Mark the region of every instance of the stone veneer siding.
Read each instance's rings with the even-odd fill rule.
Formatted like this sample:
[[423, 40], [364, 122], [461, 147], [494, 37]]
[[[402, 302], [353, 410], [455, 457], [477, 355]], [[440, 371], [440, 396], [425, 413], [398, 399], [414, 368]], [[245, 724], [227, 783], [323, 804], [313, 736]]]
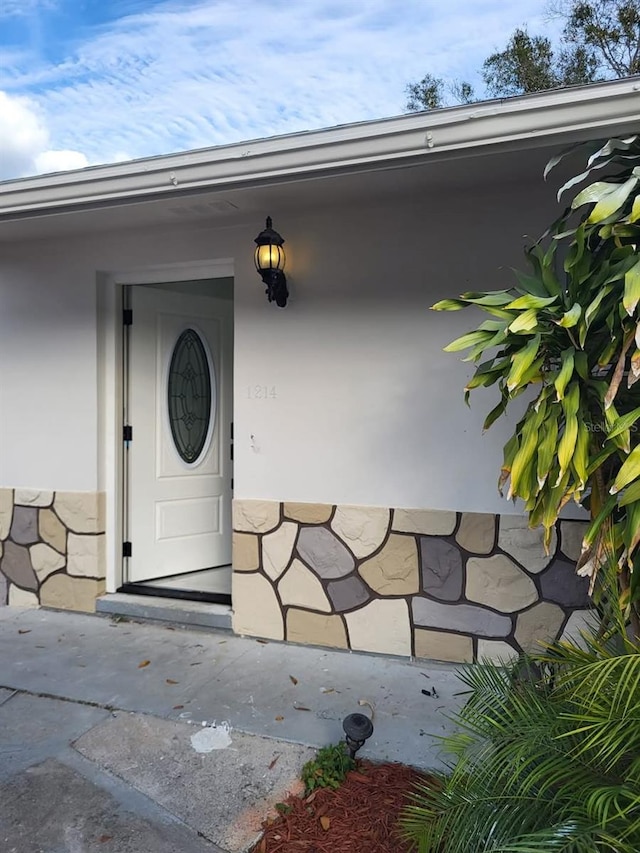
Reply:
[[0, 488], [0, 605], [35, 607], [42, 605], [54, 608], [90, 612], [95, 611], [95, 600], [105, 589], [105, 575], [104, 494], [92, 492], [60, 492], [25, 489]]
[[459, 662], [481, 659], [508, 660], [546, 640], [575, 636], [591, 622], [587, 581], [574, 574], [585, 524], [572, 521], [559, 521], [547, 556], [543, 548], [541, 530], [530, 530], [524, 517], [422, 510], [238, 500], [234, 501], [233, 582], [232, 591], [235, 633], [309, 644]]

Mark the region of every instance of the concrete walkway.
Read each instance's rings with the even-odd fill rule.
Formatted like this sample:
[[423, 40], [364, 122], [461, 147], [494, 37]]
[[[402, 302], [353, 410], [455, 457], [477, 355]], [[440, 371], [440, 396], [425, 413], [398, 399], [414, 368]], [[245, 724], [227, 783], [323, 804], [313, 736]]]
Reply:
[[193, 853], [222, 850], [238, 853], [254, 842], [264, 815], [296, 785], [301, 767], [316, 747], [342, 739], [341, 719], [355, 710], [373, 714], [374, 734], [360, 754], [371, 759], [401, 761], [426, 769], [439, 764], [439, 737], [453, 728], [448, 718], [463, 701], [455, 667], [257, 641], [230, 634], [76, 614], [6, 608], [0, 609], [0, 849], [9, 853]]

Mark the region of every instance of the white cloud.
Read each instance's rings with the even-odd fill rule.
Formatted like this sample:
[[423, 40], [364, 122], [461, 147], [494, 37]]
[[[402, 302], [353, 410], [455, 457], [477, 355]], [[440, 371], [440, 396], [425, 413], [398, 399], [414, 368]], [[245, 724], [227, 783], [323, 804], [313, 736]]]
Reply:
[[35, 161], [36, 171], [39, 173], [47, 173], [86, 168], [89, 164], [85, 155], [78, 151], [66, 150], [46, 150], [35, 156]]
[[37, 103], [56, 149], [85, 152], [91, 162], [108, 162], [121, 158], [120, 151], [138, 157], [398, 114], [404, 110], [406, 83], [420, 79], [428, 71], [446, 77], [473, 78], [488, 52], [503, 46], [513, 29], [529, 21], [532, 30], [542, 23], [540, 0], [523, 0], [517, 5], [504, 0], [450, 0], [446, 3], [402, 0], [269, 0], [200, 0], [157, 3], [139, 12], [140, 4], [132, 0], [122, 6], [133, 12], [76, 38], [66, 57], [54, 64], [36, 55], [9, 63], [0, 74], [0, 85], [15, 94], [28, 94]]
[[49, 145], [49, 133], [34, 104], [27, 99], [12, 97], [0, 90], [0, 179], [12, 178], [31, 174], [75, 168], [81, 168], [88, 165], [87, 157], [76, 151], [50, 150]]

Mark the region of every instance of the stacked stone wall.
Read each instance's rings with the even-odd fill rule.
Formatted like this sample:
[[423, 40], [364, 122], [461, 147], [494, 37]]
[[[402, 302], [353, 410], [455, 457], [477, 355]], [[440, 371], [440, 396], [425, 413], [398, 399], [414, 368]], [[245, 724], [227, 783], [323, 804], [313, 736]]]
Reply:
[[94, 612], [96, 598], [105, 590], [104, 494], [92, 492], [68, 492], [1, 488], [0, 493], [0, 604], [27, 607], [47, 606], [61, 609]]
[[507, 660], [546, 641], [569, 635], [577, 637], [590, 619], [587, 581], [574, 574], [585, 524], [569, 520], [558, 523], [548, 554], [544, 550], [541, 530], [530, 531], [525, 518], [517, 516], [370, 507], [236, 500], [234, 506], [233, 589], [234, 629], [237, 633], [302, 643], [450, 661]]

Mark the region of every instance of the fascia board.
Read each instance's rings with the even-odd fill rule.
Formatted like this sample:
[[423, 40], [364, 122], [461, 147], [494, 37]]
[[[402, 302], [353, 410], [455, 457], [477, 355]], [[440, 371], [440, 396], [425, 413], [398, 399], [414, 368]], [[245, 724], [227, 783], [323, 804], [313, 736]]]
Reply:
[[496, 147], [533, 147], [565, 140], [568, 145], [572, 140], [638, 127], [640, 112], [640, 83], [637, 77], [621, 81], [465, 106], [266, 139], [33, 178], [10, 181], [0, 185], [0, 218], [134, 200], [140, 200], [189, 193], [204, 189], [249, 186], [366, 169], [385, 168], [446, 157], [486, 152]]

